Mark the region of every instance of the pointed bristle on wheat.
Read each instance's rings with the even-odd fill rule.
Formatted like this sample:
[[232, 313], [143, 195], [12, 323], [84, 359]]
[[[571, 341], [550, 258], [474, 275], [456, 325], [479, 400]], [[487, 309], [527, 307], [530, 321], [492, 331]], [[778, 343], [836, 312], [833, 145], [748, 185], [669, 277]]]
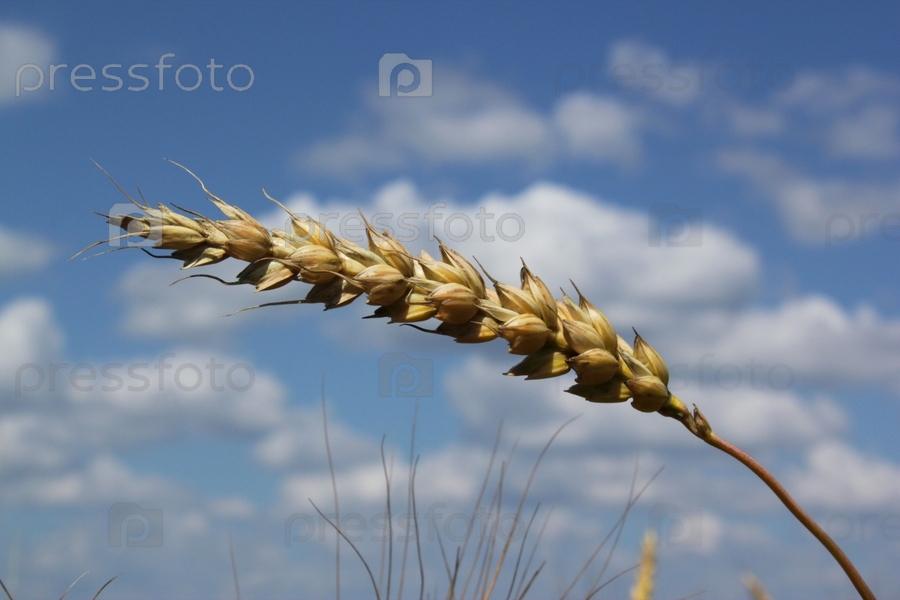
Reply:
[[567, 390], [592, 402], [611, 403], [633, 399], [632, 406], [644, 412], [687, 413], [683, 405], [667, 388], [669, 373], [661, 357], [637, 334], [633, 350], [615, 331], [607, 318], [576, 289], [578, 303], [563, 292], [562, 299], [555, 299], [546, 285], [522, 262], [520, 286], [504, 284], [487, 274], [494, 288], [486, 287], [483, 277], [468, 259], [439, 241], [440, 261], [423, 251], [415, 258], [395, 237], [375, 229], [363, 216], [368, 240], [367, 248], [338, 237], [316, 220], [294, 214], [281, 203], [265, 194], [289, 214], [290, 226], [287, 230], [267, 229], [247, 213], [212, 194], [200, 180], [189, 171], [226, 219], [214, 220], [181, 208], [192, 216], [182, 215], [160, 204], [157, 208], [132, 200], [144, 216], [106, 215], [109, 223], [126, 230], [125, 236], [153, 240], [155, 248], [172, 251], [170, 257], [183, 261], [183, 269], [213, 264], [231, 258], [249, 263], [237, 276], [237, 283], [251, 285], [258, 291], [272, 290], [297, 280], [313, 285], [301, 303], [323, 303], [327, 310], [344, 306], [365, 294], [367, 303], [377, 307], [373, 316], [388, 318], [391, 323], [415, 323], [434, 318], [441, 322], [433, 332], [454, 338], [458, 343], [480, 343], [502, 338], [510, 344], [509, 352], [525, 357], [506, 374], [533, 379], [556, 377], [575, 370], [576, 384]]

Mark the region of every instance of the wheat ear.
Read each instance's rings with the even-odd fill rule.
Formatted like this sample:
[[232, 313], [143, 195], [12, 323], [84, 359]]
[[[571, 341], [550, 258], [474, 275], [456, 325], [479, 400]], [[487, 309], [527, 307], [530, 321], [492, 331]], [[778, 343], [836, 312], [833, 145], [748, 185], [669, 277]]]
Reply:
[[663, 358], [636, 331], [633, 347], [617, 334], [606, 316], [585, 298], [576, 286], [577, 303], [564, 292], [559, 300], [523, 262], [520, 286], [504, 284], [482, 270], [494, 286], [488, 288], [478, 270], [463, 256], [439, 241], [440, 261], [423, 251], [415, 258], [396, 238], [373, 228], [363, 215], [369, 247], [339, 238], [318, 221], [295, 214], [277, 200], [265, 195], [289, 214], [290, 226], [287, 230], [267, 229], [249, 214], [217, 197], [188, 169], [173, 162], [196, 179], [211, 202], [227, 217], [218, 221], [182, 208], [188, 217], [159, 204], [155, 208], [133, 199], [106, 173], [118, 188], [144, 215], [104, 215], [109, 223], [127, 232], [118, 238], [152, 240], [155, 248], [172, 251], [169, 257], [182, 261], [184, 270], [233, 258], [248, 263], [233, 283], [251, 285], [261, 292], [299, 281], [313, 285], [303, 300], [274, 304], [323, 303], [327, 310], [344, 306], [365, 294], [367, 303], [376, 307], [373, 317], [386, 317], [393, 323], [413, 324], [434, 318], [441, 322], [433, 332], [451, 337], [460, 343], [480, 343], [502, 338], [510, 344], [509, 353], [525, 356], [505, 374], [533, 379], [556, 377], [575, 370], [577, 384], [565, 390], [595, 403], [615, 403], [630, 400], [635, 409], [676, 419], [698, 438], [736, 458], [761, 478], [805, 527], [823, 544], [842, 567], [864, 600], [874, 600], [874, 596], [848, 557], [817, 523], [796, 503], [774, 477], [746, 453], [716, 435], [696, 404], [692, 412], [668, 389], [669, 373]]

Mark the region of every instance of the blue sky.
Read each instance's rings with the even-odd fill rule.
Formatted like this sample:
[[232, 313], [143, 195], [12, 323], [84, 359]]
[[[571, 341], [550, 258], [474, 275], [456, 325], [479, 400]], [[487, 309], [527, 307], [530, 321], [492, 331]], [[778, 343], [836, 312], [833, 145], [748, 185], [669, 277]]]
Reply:
[[[0, 575], [17, 599], [59, 593], [86, 570], [72, 597], [89, 597], [109, 576], [124, 573], [106, 592], [124, 598], [233, 598], [227, 531], [232, 531], [243, 598], [334, 598], [334, 535], [285, 543], [286, 523], [318, 518], [308, 500], [333, 510], [320, 408], [323, 379], [342, 512], [365, 519], [363, 550], [377, 566], [381, 548], [372, 538], [384, 500], [379, 447], [383, 435], [394, 458], [394, 502], [403, 506], [415, 398], [399, 396], [402, 380], [379, 396], [379, 378], [401, 363], [417, 368], [417, 504], [441, 511], [438, 527], [472, 507], [501, 421], [500, 457], [519, 442], [507, 474], [504, 510], [512, 510], [536, 456], [558, 426], [581, 413], [557, 438], [531, 488], [528, 505], [554, 506], [539, 553], [547, 562], [533, 597], [558, 596], [624, 509], [636, 463], [639, 483], [665, 467], [632, 511], [609, 567], [613, 574], [634, 565], [645, 528], [660, 530], [659, 597], [744, 598], [741, 572], [754, 571], [776, 598], [847, 598], [853, 590], [832, 560], [754, 477], [668, 420], [620, 405], [592, 405], [564, 392], [572, 377], [535, 383], [501, 376], [515, 362], [499, 342], [471, 347], [363, 317], [371, 312], [362, 302], [325, 314], [316, 306], [275, 307], [223, 318], [243, 306], [304, 296], [303, 283], [263, 294], [198, 278], [168, 286], [182, 275], [174, 261], [154, 261], [133, 249], [83, 261], [65, 259], [109, 232], [98, 213], [126, 200], [91, 162], [93, 158], [130, 192], [216, 216], [194, 179], [162, 158], [186, 165], [214, 192], [276, 228], [285, 220], [261, 188], [300, 213], [333, 216], [334, 228], [358, 209], [400, 231], [404, 213], [420, 233], [408, 246], [436, 253], [424, 215], [432, 214], [439, 236], [502, 280], [515, 283], [520, 257], [556, 291], [573, 279], [627, 339], [635, 326], [673, 368], [672, 391], [703, 408], [717, 432], [758, 456], [845, 548], [880, 599], [898, 597], [900, 545], [900, 370], [900, 287], [893, 264], [900, 239], [900, 52], [895, 38], [899, 9], [889, 2], [385, 3], [30, 3], [0, 6], [0, 124], [4, 141], [0, 227], [0, 557]], [[389, 53], [405, 53], [432, 83], [431, 96], [379, 97], [379, 59]], [[344, 546], [341, 577], [344, 597], [367, 597], [367, 577]], [[425, 548], [430, 589], [446, 587], [434, 542]], [[228, 279], [243, 267], [228, 260], [204, 271]], [[607, 597], [626, 597], [631, 574], [610, 585]], [[146, 374], [146, 391], [119, 390], [103, 369], [137, 388]], [[132, 541], [137, 515], [150, 526]], [[183, 382], [199, 371], [198, 388]]]

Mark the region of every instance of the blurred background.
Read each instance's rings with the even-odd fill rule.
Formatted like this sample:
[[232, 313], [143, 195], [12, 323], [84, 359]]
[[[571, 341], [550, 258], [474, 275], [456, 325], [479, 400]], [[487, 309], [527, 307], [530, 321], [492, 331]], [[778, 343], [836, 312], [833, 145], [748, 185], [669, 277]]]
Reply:
[[[67, 258], [111, 232], [99, 213], [131, 210], [92, 158], [131, 194], [220, 217], [196, 181], [164, 157], [189, 167], [215, 193], [276, 228], [286, 217], [261, 191], [361, 242], [358, 209], [414, 249], [436, 253], [438, 237], [504, 281], [517, 284], [520, 256], [554, 291], [577, 284], [630, 342], [632, 326], [668, 360], [674, 393], [701, 406], [717, 432], [761, 460], [846, 550], [879, 598], [900, 598], [900, 409], [900, 285], [895, 268], [900, 232], [900, 57], [897, 3], [793, 2], [157, 2], [8, 2], [0, 5], [0, 180], [0, 576], [15, 598], [49, 597], [89, 570], [69, 596], [87, 599], [112, 575], [123, 573], [103, 594], [115, 598], [234, 598], [228, 528], [244, 598], [334, 598], [335, 535], [309, 502], [335, 513], [323, 433], [324, 398], [342, 516], [379, 577], [386, 506], [381, 441], [392, 478], [395, 516], [405, 514], [411, 433], [415, 418], [416, 492], [428, 591], [434, 596], [448, 587], [436, 535], [452, 553], [461, 542], [502, 422], [493, 478], [516, 447], [505, 473], [502, 515], [512, 516], [537, 455], [560, 424], [580, 414], [556, 439], [531, 485], [525, 513], [542, 503], [537, 523], [553, 508], [535, 560], [546, 560], [531, 597], [558, 597], [621, 516], [634, 478], [638, 488], [663, 469], [630, 512], [604, 579], [635, 565], [645, 529], [660, 533], [658, 597], [746, 598], [739, 576], [748, 569], [779, 599], [854, 597], [843, 571], [758, 480], [737, 462], [705, 446], [674, 421], [634, 411], [628, 404], [596, 405], [564, 392], [573, 376], [535, 383], [501, 375], [517, 361], [500, 342], [471, 347], [373, 319], [363, 302], [324, 314], [319, 306], [279, 306], [224, 317], [242, 307], [305, 296], [304, 283], [262, 294], [206, 279], [182, 280], [176, 261], [153, 260], [134, 248], [87, 260]], [[343, 597], [370, 597], [369, 578], [345, 543], [340, 566]], [[597, 597], [626, 598], [633, 577], [627, 573]], [[230, 280], [244, 265], [228, 261], [203, 271]], [[605, 561], [605, 551], [574, 590], [583, 597]], [[418, 571], [410, 557], [403, 594], [418, 595]]]

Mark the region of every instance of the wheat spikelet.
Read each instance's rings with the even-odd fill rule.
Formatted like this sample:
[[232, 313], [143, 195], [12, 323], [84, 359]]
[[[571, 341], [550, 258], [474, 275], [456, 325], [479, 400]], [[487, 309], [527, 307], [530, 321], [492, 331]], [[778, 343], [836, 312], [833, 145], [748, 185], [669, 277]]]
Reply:
[[297, 216], [278, 201], [265, 194], [289, 214], [290, 226], [287, 230], [267, 229], [246, 212], [211, 193], [197, 176], [177, 164], [196, 179], [208, 197], [227, 218], [218, 221], [181, 208], [189, 217], [159, 204], [156, 208], [133, 199], [117, 184], [120, 190], [141, 210], [144, 216], [104, 215], [110, 224], [123, 228], [124, 235], [88, 246], [123, 238], [152, 240], [155, 248], [172, 251], [169, 256], [182, 261], [184, 270], [233, 258], [248, 263], [238, 274], [235, 283], [251, 285], [258, 291], [272, 290], [297, 280], [313, 285], [304, 299], [296, 303], [324, 303], [326, 310], [345, 306], [364, 294], [367, 303], [377, 307], [372, 316], [388, 318], [391, 323], [413, 324], [433, 318], [441, 322], [436, 329], [428, 331], [452, 337], [459, 343], [480, 343], [502, 338], [510, 345], [509, 352], [525, 357], [505, 374], [533, 379], [555, 377], [574, 370], [577, 376], [575, 385], [566, 390], [591, 402], [610, 403], [632, 400], [632, 407], [644, 412], [657, 412], [677, 418], [693, 429], [693, 417], [667, 387], [669, 376], [664, 360], [636, 333], [633, 348], [616, 333], [606, 316], [585, 298], [577, 288], [578, 303], [564, 293], [556, 300], [546, 285], [523, 262], [519, 286], [501, 283], [482, 270], [494, 287], [488, 287], [479, 271], [463, 256], [439, 241], [440, 261], [424, 251], [413, 257], [397, 239], [376, 229], [364, 218], [368, 248], [338, 237], [314, 219]]

